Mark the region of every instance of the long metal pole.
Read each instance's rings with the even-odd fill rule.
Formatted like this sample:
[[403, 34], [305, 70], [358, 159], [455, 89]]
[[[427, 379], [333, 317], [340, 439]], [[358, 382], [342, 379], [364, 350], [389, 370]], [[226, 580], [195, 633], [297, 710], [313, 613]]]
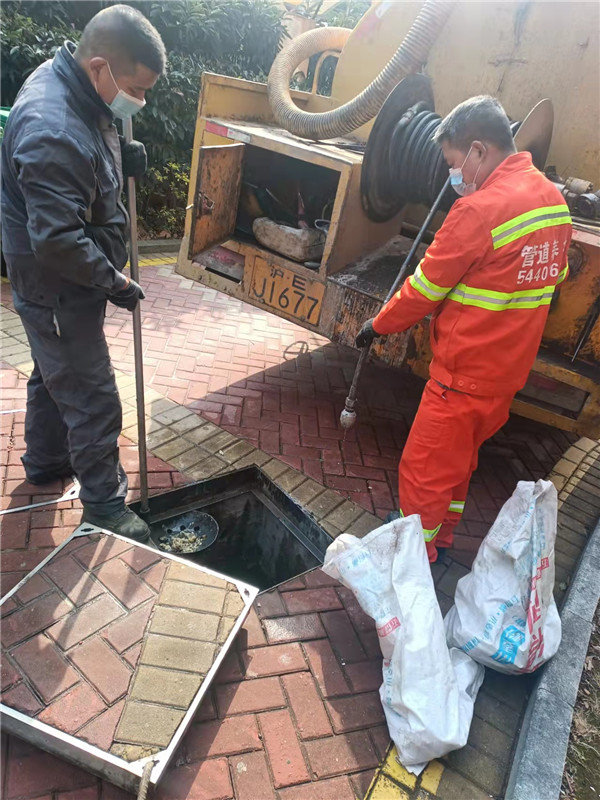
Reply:
[[[385, 300], [384, 304], [390, 300], [405, 277], [413, 257], [449, 185], [451, 177], [448, 177], [442, 189], [433, 204], [411, 247]], [[350, 428], [356, 423], [356, 413], [355, 409], [359, 380], [364, 366], [367, 361], [371, 346], [370, 344], [362, 349], [357, 363], [348, 395], [345, 402], [345, 406], [340, 415], [340, 423], [345, 430]]]
[[[138, 303], [132, 313], [134, 348], [134, 354], [138, 434], [138, 443], [141, 499], [140, 512], [142, 516], [149, 513], [145, 412], [143, 361], [142, 327], [140, 303]], [[139, 270], [137, 236], [137, 218], [135, 178], [129, 176], [127, 184], [128, 207], [130, 223], [130, 273], [133, 280], [139, 283]], [[133, 139], [132, 128], [132, 120], [130, 116], [124, 120], [123, 125], [126, 143]]]

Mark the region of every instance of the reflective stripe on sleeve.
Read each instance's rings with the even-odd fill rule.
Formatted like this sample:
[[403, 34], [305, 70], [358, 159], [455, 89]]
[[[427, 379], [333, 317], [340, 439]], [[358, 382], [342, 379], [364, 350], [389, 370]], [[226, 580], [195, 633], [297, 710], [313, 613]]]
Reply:
[[448, 511], [451, 512], [461, 514], [464, 512], [465, 501], [451, 500]]
[[569, 269], [568, 264], [561, 272], [558, 277], [556, 282], [556, 286], [557, 285], [563, 282], [567, 276]]
[[552, 206], [542, 207], [520, 215], [491, 230], [492, 241], [494, 250], [504, 246], [534, 231], [548, 227], [571, 223], [571, 218], [568, 207], [563, 204]]
[[425, 275], [421, 267], [422, 260], [417, 267], [414, 274], [409, 279], [410, 285], [428, 299], [434, 302], [438, 302], [444, 299], [448, 294], [452, 287], [442, 287], [430, 281]]

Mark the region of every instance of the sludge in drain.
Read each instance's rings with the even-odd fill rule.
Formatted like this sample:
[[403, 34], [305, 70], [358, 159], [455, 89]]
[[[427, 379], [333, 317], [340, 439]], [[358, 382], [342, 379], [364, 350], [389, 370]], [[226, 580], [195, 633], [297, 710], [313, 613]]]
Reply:
[[[331, 539], [303, 508], [280, 489], [257, 466], [244, 469], [151, 497], [149, 522], [153, 542], [157, 547], [170, 522], [191, 511], [204, 511], [216, 520], [219, 530], [215, 543], [202, 552], [189, 554], [181, 553], [180, 557], [258, 587], [262, 592], [321, 564]], [[138, 511], [138, 504], [132, 504], [132, 510]]]

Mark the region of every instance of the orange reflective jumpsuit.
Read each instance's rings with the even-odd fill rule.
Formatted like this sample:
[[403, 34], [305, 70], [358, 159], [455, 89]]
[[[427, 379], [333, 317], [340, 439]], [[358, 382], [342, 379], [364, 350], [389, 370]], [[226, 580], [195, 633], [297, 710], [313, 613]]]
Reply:
[[415, 272], [373, 320], [376, 333], [387, 334], [404, 330], [431, 313], [430, 335], [433, 354], [428, 381], [399, 465], [400, 512], [405, 516], [418, 513], [422, 519], [430, 562], [437, 558], [436, 546], [450, 547], [454, 528], [460, 520], [472, 473], [476, 469], [479, 447], [507, 421], [513, 395], [524, 386], [537, 354], [555, 287], [566, 277], [571, 225], [569, 210], [557, 188], [534, 167], [529, 153], [516, 153], [500, 164], [474, 194], [457, 200]]

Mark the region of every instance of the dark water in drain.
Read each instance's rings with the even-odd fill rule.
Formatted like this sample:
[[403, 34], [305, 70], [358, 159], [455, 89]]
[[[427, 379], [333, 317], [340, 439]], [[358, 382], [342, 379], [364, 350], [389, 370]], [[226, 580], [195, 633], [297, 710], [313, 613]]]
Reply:
[[[214, 517], [219, 525], [219, 534], [215, 544], [201, 553], [181, 556], [189, 560], [251, 584], [263, 591], [320, 564], [319, 559], [309, 551], [299, 537], [293, 534], [293, 526], [287, 526], [264, 500], [259, 492], [247, 491], [238, 495], [202, 506], [202, 510]], [[155, 543], [163, 532], [166, 521], [151, 525]]]

